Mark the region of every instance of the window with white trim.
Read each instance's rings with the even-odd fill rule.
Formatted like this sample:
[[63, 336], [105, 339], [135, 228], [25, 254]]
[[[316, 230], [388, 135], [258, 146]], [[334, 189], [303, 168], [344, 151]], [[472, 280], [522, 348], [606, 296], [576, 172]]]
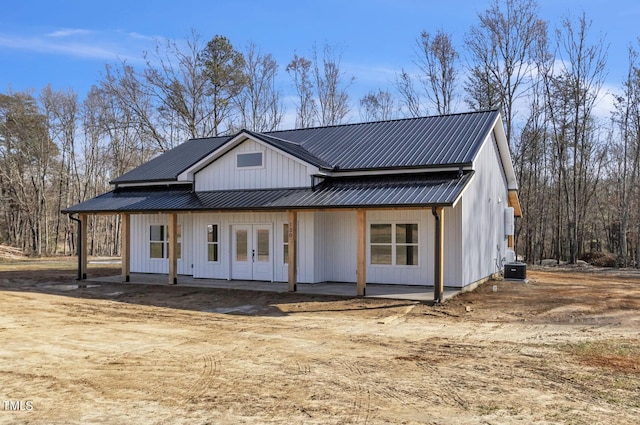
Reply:
[[263, 166], [263, 152], [249, 152], [245, 153], [236, 153], [236, 168], [259, 168]]
[[418, 265], [418, 253], [419, 249], [418, 238], [418, 223], [370, 223], [370, 265], [377, 265], [402, 266], [414, 266]]
[[211, 224], [207, 226], [207, 260], [210, 262], [219, 262], [219, 241], [218, 224]]
[[[169, 243], [168, 226], [164, 225], [150, 225], [150, 258], [155, 259], [161, 259], [168, 258], [168, 245]], [[177, 259], [181, 259], [181, 225], [178, 223], [177, 230]]]

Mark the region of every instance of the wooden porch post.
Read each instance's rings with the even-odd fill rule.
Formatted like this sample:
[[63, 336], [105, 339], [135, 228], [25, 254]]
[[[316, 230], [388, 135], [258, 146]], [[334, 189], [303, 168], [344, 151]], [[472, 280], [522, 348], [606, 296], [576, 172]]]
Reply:
[[87, 228], [88, 216], [85, 214], [79, 214], [80, 226], [80, 238], [78, 242], [78, 254], [80, 258], [79, 267], [80, 265], [80, 276], [83, 281], [87, 278], [87, 261], [88, 245]]
[[366, 210], [362, 209], [358, 209], [357, 212], [357, 296], [362, 297], [366, 295]]
[[297, 211], [289, 211], [288, 215], [288, 289], [289, 292], [297, 292]]
[[169, 284], [177, 284], [177, 213], [169, 213], [168, 238], [168, 249], [169, 271]]
[[432, 213], [435, 219], [434, 269], [434, 302], [439, 303], [442, 301], [444, 287], [443, 282], [444, 284], [444, 211], [443, 207], [432, 207]]
[[121, 255], [122, 273], [125, 282], [130, 282], [130, 214], [124, 213], [121, 217]]

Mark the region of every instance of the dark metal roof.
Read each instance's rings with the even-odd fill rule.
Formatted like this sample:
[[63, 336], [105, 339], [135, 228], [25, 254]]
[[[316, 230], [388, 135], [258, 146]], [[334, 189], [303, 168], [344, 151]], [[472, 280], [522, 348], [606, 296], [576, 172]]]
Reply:
[[389, 168], [427, 167], [468, 164], [472, 162], [481, 145], [491, 130], [499, 113], [495, 111], [479, 112], [346, 125], [274, 132], [267, 134], [299, 144], [311, 154], [331, 165], [331, 168], [343, 170], [355, 170]]
[[268, 134], [264, 134], [246, 131], [246, 132], [254, 137], [304, 161], [320, 168], [332, 168], [331, 164], [328, 163], [308, 152], [304, 147], [297, 143], [274, 137]]
[[[261, 133], [247, 131], [243, 132], [320, 168], [342, 171], [449, 166], [471, 163], [499, 115], [498, 111], [477, 112], [334, 126]], [[129, 183], [175, 181], [181, 173], [237, 136], [225, 136], [190, 140], [117, 178], [111, 183]]]
[[293, 189], [241, 190], [194, 192], [184, 187], [156, 189], [131, 188], [127, 189], [118, 189], [66, 209], [64, 213], [100, 213], [194, 211], [280, 210], [287, 209], [332, 208], [418, 206], [450, 206], [456, 201], [473, 176], [473, 172], [468, 172], [459, 177], [457, 173], [367, 177], [353, 178], [328, 179], [314, 188]]
[[192, 139], [162, 154], [115, 179], [110, 183], [135, 183], [146, 182], [175, 181], [178, 175], [194, 164], [213, 152], [227, 142], [232, 137], [226, 136], [203, 139]]

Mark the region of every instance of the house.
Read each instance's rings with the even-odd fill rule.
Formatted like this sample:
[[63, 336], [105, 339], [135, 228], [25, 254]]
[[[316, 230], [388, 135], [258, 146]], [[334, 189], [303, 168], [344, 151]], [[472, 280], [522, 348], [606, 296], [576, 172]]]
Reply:
[[[521, 216], [516, 179], [500, 115], [496, 110], [488, 111], [262, 133], [244, 130], [232, 136], [192, 139], [113, 180], [114, 190], [63, 211], [78, 216], [85, 230], [88, 214], [121, 214], [122, 222], [123, 277], [127, 282], [131, 272], [167, 274], [170, 283], [176, 283], [179, 275], [190, 275], [196, 278], [289, 282], [289, 291], [295, 291], [298, 283], [353, 282], [355, 293], [364, 296], [367, 284], [377, 283], [434, 286], [434, 299], [439, 302], [444, 287], [469, 288], [501, 271], [504, 259], [513, 256], [513, 216]], [[79, 255], [82, 275], [86, 277], [86, 247]]]

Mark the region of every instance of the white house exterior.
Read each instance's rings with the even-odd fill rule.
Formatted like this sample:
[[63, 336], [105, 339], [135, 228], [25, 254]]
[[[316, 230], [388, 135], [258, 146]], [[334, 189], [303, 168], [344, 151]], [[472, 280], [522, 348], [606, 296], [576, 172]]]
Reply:
[[443, 287], [468, 288], [500, 271], [512, 240], [512, 216], [521, 214], [517, 198], [517, 185], [499, 112], [482, 112], [266, 133], [242, 131], [234, 136], [191, 140], [114, 180], [115, 190], [64, 210], [86, 222], [86, 214], [121, 213], [123, 225], [123, 274], [127, 280], [130, 273], [168, 274], [172, 284], [182, 275], [212, 279], [288, 282], [292, 292], [298, 283], [353, 282], [359, 296], [365, 293], [366, 284], [396, 284], [434, 286], [434, 298], [439, 301]]

